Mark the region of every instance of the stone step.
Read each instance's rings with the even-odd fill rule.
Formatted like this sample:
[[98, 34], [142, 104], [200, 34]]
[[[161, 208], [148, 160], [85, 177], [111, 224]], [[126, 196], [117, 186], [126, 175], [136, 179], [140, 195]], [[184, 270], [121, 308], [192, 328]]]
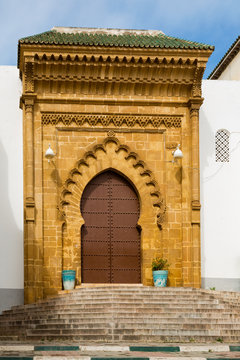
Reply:
[[151, 287], [137, 286], [97, 286], [92, 289], [87, 287], [68, 292], [62, 292], [60, 296], [45, 300], [26, 306], [18, 306], [0, 316], [0, 342], [2, 337], [18, 336], [18, 340], [24, 340], [38, 341], [45, 340], [50, 341], [51, 339], [65, 341], [72, 340], [102, 342], [125, 342], [130, 341], [143, 342], [166, 341], [188, 341], [192, 338], [196, 341], [214, 341], [220, 338], [226, 341], [232, 341], [240, 335], [240, 312], [239, 297], [234, 294], [230, 294], [192, 289], [174, 288], [167, 288], [159, 289]]
[[72, 310], [76, 309], [79, 310], [88, 308], [96, 311], [103, 310], [113, 309], [117, 309], [121, 307], [125, 309], [129, 309], [132, 308], [136, 310], [139, 309], [154, 309], [158, 308], [165, 309], [165, 308], [174, 310], [175, 309], [189, 309], [193, 308], [204, 309], [214, 308], [219, 309], [224, 309], [228, 310], [232, 309], [236, 311], [240, 311], [240, 308], [235, 307], [230, 305], [216, 302], [209, 303], [205, 302], [197, 303], [190, 302], [186, 303], [175, 303], [165, 302], [167, 303], [159, 302], [155, 302], [149, 303], [145, 302], [141, 303], [124, 303], [118, 302], [110, 303], [93, 303], [90, 302], [86, 303], [82, 303], [62, 304], [54, 306], [41, 306], [34, 309], [21, 309], [17, 310], [15, 309], [2, 312], [2, 316], [16, 315], [20, 315], [26, 313], [30, 313], [54, 311], [64, 310], [67, 309]]
[[56, 301], [54, 302], [37, 303], [33, 306], [29, 307], [29, 306], [14, 307], [10, 310], [6, 310], [2, 313], [8, 313], [11, 311], [20, 311], [24, 309], [28, 309], [28, 311], [35, 311], [36, 308], [46, 308], [60, 306], [72, 305], [81, 304], [86, 305], [90, 304], [95, 305], [121, 304], [134, 305], [144, 304], [159, 305], [165, 305], [171, 303], [171, 305], [188, 305], [192, 304], [193, 305], [197, 304], [201, 305], [216, 304], [222, 303], [217, 299], [203, 299], [201, 300], [193, 298], [191, 299], [187, 298], [183, 300], [177, 298], [173, 299], [170, 297], [148, 299], [147, 297], [143, 299], [126, 299], [128, 298], [120, 299], [115, 298], [109, 299], [111, 298], [101, 299], [96, 298], [86, 299], [72, 299], [68, 301], [67, 300], [59, 302]]
[[[137, 326], [142, 324], [146, 325], [151, 326], [162, 324], [188, 324], [192, 325], [196, 324], [223, 325], [240, 325], [240, 319], [228, 319], [214, 318], [214, 319], [206, 317], [207, 318], [195, 318], [169, 317], [161, 318], [163, 317], [145, 318], [139, 319], [139, 317], [135, 318], [127, 318], [129, 319], [123, 318], [117, 318], [116, 322], [118, 327], [119, 326], [130, 324]], [[92, 327], [95, 323], [97, 327], [98, 326], [112, 324], [116, 319], [111, 317], [101, 317], [96, 319], [92, 318], [88, 319], [84, 318], [72, 318], [70, 319], [66, 317], [65, 319], [59, 318], [51, 318], [53, 319], [45, 318], [36, 320], [36, 319], [17, 320], [9, 321], [2, 322], [2, 327], [9, 326], [25, 326], [33, 324], [37, 326], [43, 326], [47, 325], [52, 326], [52, 324], [60, 326], [67, 325], [79, 325]], [[1, 323], [0, 326], [1, 329]]]
[[35, 329], [27, 330], [27, 337], [34, 335], [45, 336], [51, 335], [55, 337], [75, 336], [90, 335], [117, 335], [121, 336], [126, 335], [133, 335], [137, 336], [139, 335], [144, 336], [142, 335], [151, 336], [149, 335], [157, 336], [155, 335], [164, 336], [212, 336], [220, 336], [218, 337], [227, 336], [240, 336], [240, 330], [224, 329], [190, 329], [185, 330], [183, 329], [62, 329], [56, 328], [58, 329]]
[[30, 305], [13, 306], [11, 310], [6, 310], [2, 313], [7, 313], [12, 310], [17, 311], [24, 309], [33, 310], [39, 307], [56, 306], [54, 305], [61, 306], [71, 304], [81, 303], [83, 304], [87, 304], [91, 303], [96, 304], [122, 303], [133, 304], [144, 304], [148, 303], [153, 304], [164, 304], [168, 303], [177, 304], [186, 304], [190, 303], [193, 304], [197, 303], [202, 304], [206, 304], [219, 303], [220, 299], [210, 298], [204, 298], [200, 299], [195, 297], [191, 298], [187, 297], [183, 299], [180, 299], [176, 297], [156, 297], [150, 298], [147, 296], [143, 298], [133, 298], [129, 299], [125, 297], [123, 298], [112, 297], [100, 298], [96, 297], [86, 298], [66, 299], [59, 301], [56, 300], [52, 301], [48, 301], [37, 303]]
[[[232, 309], [232, 307], [228, 305], [214, 303], [212, 304], [179, 304], [181, 305], [168, 303], [166, 304], [142, 304], [136, 305], [130, 304], [112, 303], [99, 305], [88, 303], [90, 304], [72, 304], [63, 306], [53, 307], [39, 307], [32, 311], [25, 311], [28, 309], [24, 309], [21, 311], [12, 311], [3, 313], [2, 316], [14, 315], [28, 313], [40, 313], [44, 312], [51, 311], [58, 313], [69, 311], [79, 311], [87, 309], [91, 310], [94, 312], [100, 311], [104, 311], [108, 312], [117, 310], [120, 308], [124, 311], [129, 311], [129, 309], [135, 312], [143, 310], [147, 312], [156, 311], [164, 312], [165, 311], [174, 311], [178, 310], [185, 311], [191, 311], [193, 308], [197, 311], [208, 311], [213, 309], [213, 307], [216, 311], [223, 310], [228, 310]], [[233, 310], [237, 312], [238, 308]]]
[[[61, 328], [61, 330], [70, 329], [76, 329], [80, 330], [89, 329], [134, 329], [132, 330], [141, 329], [165, 329], [167, 325], [163, 323], [155, 324], [144, 324], [136, 323], [114, 324], [108, 323], [98, 324], [94, 323], [90, 324], [60, 324], [62, 325], [57, 324], [36, 324], [33, 329], [57, 329]], [[240, 324], [236, 325], [237, 324], [214, 324], [213, 328], [212, 324], [204, 323], [205, 324], [199, 323], [192, 324], [186, 323], [168, 323], [167, 327], [170, 329], [194, 330], [199, 329], [218, 329], [225, 330], [223, 329], [230, 330], [240, 330]], [[18, 328], [17, 325], [11, 328]]]
[[[109, 312], [109, 313], [104, 314], [104, 318], [109, 319], [113, 319], [117, 320], [124, 319], [143, 319], [147, 318], [149, 319], [153, 318], [158, 319], [177, 318], [182, 319], [207, 319], [218, 319], [220, 315], [221, 319], [240, 319], [240, 313], [224, 312], [200, 312], [198, 313], [194, 311], [192, 312], [176, 312], [160, 313], [162, 312], [152, 313], [124, 312], [119, 310], [113, 314]], [[86, 321], [100, 319], [103, 317], [103, 313], [89, 311], [78, 313], [80, 312], [68, 312], [66, 311], [61, 313], [47, 314], [44, 313], [40, 315], [38, 313], [30, 315], [26, 314], [20, 317], [11, 316], [6, 318], [0, 318], [0, 324], [5, 324], [14, 321], [28, 320], [37, 321], [53, 319], [85, 319]]]

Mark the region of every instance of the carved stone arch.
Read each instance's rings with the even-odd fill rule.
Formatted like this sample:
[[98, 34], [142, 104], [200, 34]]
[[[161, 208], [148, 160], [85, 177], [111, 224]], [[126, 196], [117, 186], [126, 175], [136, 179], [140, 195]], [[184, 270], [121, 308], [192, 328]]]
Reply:
[[81, 283], [81, 266], [80, 241], [81, 227], [84, 222], [83, 218], [80, 212], [80, 202], [83, 191], [88, 183], [97, 175], [104, 171], [111, 169], [126, 177], [134, 187], [139, 195], [140, 207], [140, 217], [138, 223], [141, 227], [142, 231], [141, 247], [142, 267], [142, 280], [144, 284], [151, 284], [151, 278], [150, 267], [153, 252], [160, 251], [160, 231], [164, 217], [166, 208], [157, 183], [151, 171], [147, 167], [144, 161], [140, 159], [137, 153], [131, 151], [129, 147], [120, 143], [116, 137], [107, 137], [103, 142], [93, 146], [91, 150], [86, 152], [82, 159], [78, 160], [65, 182], [61, 192], [59, 209], [64, 217], [66, 225], [66, 229], [63, 242], [63, 268], [74, 268], [77, 272], [77, 280]]

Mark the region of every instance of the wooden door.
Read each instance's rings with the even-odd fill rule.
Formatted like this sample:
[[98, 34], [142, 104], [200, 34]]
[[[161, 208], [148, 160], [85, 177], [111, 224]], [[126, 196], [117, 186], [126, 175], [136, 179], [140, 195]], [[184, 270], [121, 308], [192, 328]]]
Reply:
[[139, 216], [139, 202], [137, 194], [131, 184], [123, 177], [112, 171], [107, 171], [95, 177], [86, 187], [83, 193], [81, 201], [81, 212], [85, 222], [81, 234], [81, 251], [82, 283], [141, 283], [141, 278], [140, 233], [137, 227], [137, 223]]

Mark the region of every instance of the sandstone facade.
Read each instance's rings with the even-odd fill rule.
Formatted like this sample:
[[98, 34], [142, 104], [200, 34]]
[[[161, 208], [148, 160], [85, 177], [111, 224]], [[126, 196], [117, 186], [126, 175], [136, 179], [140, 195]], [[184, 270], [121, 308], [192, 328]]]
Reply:
[[[98, 174], [108, 169], [114, 170], [130, 181], [136, 189], [140, 204], [140, 217], [137, 223], [141, 229], [141, 280], [144, 285], [152, 285], [151, 261], [155, 255], [166, 257], [170, 263], [169, 286], [200, 287], [200, 230], [199, 163], [199, 109], [203, 100], [201, 96], [201, 81], [207, 60], [212, 51], [211, 47], [157, 47], [117, 45], [109, 46], [103, 43], [99, 45], [51, 42], [29, 41], [23, 39], [19, 44], [19, 66], [23, 84], [22, 104], [24, 125], [24, 183], [25, 219], [25, 302], [31, 302], [55, 294], [62, 289], [61, 273], [62, 269], [76, 269], [77, 283], [81, 285], [81, 227], [85, 223], [80, 211], [81, 196], [87, 184]], [[184, 154], [183, 160], [172, 163], [172, 152], [179, 143]], [[56, 157], [48, 163], [44, 155], [50, 143]], [[146, 33], [130, 35], [144, 38], [153, 36]], [[105, 31], [108, 37], [112, 31]]]

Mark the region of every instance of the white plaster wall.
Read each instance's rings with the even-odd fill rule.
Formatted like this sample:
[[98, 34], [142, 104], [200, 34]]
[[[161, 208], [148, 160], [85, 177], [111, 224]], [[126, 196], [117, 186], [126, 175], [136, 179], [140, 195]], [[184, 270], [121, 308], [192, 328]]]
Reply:
[[219, 79], [220, 80], [240, 80], [240, 70], [239, 72], [240, 66], [240, 53], [238, 53], [233, 59], [227, 67], [220, 76]]
[[[204, 102], [200, 110], [200, 166], [201, 188], [201, 230], [202, 252], [202, 278], [236, 279], [240, 279], [240, 100], [240, 81], [205, 80], [203, 83], [203, 92]], [[225, 163], [215, 162], [215, 132], [220, 129], [227, 129], [230, 133], [230, 159], [229, 163]], [[227, 284], [222, 288], [227, 288]]]
[[21, 83], [17, 68], [13, 66], [0, 66], [0, 289], [23, 289], [23, 171], [22, 148], [22, 114], [19, 108], [19, 100], [21, 92]]

